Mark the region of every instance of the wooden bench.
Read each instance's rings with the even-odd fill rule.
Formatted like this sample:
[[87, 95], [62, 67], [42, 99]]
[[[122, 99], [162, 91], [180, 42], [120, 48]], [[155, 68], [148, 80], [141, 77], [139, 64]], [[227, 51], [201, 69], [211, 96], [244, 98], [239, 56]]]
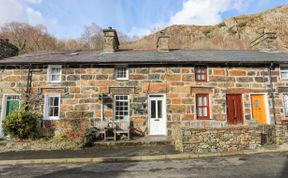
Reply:
[[91, 118], [93, 119], [90, 119], [90, 126], [95, 128], [98, 129], [97, 131], [99, 135], [103, 135], [103, 139], [106, 140], [106, 132], [105, 128], [107, 127], [107, 122], [105, 121], [101, 121], [95, 119], [95, 118]]
[[129, 141], [130, 139], [130, 122], [128, 121], [117, 121], [116, 123], [115, 121], [116, 127], [115, 132], [114, 139], [116, 142], [116, 138], [117, 134], [121, 135], [122, 134], [127, 134], [127, 137]]

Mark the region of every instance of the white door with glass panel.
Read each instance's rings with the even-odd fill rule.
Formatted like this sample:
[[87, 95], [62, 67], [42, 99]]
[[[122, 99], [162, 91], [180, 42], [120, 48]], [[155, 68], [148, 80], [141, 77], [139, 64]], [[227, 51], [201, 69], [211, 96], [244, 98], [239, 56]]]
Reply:
[[149, 135], [167, 135], [167, 126], [166, 107], [166, 100], [164, 96], [162, 95], [150, 95], [149, 98]]

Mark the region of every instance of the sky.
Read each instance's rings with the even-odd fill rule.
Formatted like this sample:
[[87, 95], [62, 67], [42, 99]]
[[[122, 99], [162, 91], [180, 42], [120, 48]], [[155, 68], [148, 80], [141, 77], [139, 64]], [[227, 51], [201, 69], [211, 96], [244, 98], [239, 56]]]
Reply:
[[102, 28], [106, 28], [110, 26], [126, 34], [131, 37], [136, 36], [143, 36], [149, 34], [155, 29], [163, 28], [170, 25], [177, 24], [212, 25], [219, 23], [225, 19], [233, 16], [237, 16], [241, 14], [251, 14], [259, 12], [282, 5], [288, 4], [288, 0], [0, 0], [0, 25], [8, 22], [15, 21], [28, 23], [32, 25], [43, 24], [47, 27], [49, 33], [60, 39], [79, 38], [84, 31], [84, 27], [94, 22]]

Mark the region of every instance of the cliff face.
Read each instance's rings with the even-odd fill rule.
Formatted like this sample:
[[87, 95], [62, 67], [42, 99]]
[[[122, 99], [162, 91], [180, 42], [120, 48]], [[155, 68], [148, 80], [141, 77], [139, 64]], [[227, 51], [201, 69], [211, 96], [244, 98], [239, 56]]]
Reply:
[[[250, 43], [257, 38], [264, 32], [276, 32], [277, 38], [270, 43], [275, 48], [286, 51], [288, 50], [288, 5], [284, 5], [261, 13], [250, 15], [243, 15], [227, 19], [223, 22], [213, 26], [178, 25], [170, 26], [162, 30], [170, 37], [170, 48], [175, 49], [240, 49], [245, 50], [254, 49], [250, 47]], [[159, 32], [146, 36], [139, 40], [121, 44], [121, 48], [130, 48], [134, 49], [143, 48], [155, 48], [158, 35], [159, 37]]]
[[19, 50], [18, 49], [18, 48], [5, 40], [1, 39], [0, 40], [0, 59], [1, 59], [14, 56], [18, 55]]

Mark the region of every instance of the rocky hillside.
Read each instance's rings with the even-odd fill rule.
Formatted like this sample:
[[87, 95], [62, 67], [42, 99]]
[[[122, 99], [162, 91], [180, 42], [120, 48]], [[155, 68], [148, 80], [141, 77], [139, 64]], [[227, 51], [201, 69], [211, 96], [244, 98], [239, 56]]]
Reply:
[[[170, 26], [162, 30], [170, 37], [170, 48], [173, 49], [251, 49], [250, 44], [253, 40], [260, 36], [261, 33], [266, 32], [277, 32], [277, 38], [270, 44], [278, 49], [284, 50], [288, 50], [288, 5], [284, 5], [261, 13], [250, 15], [243, 15], [227, 19], [223, 22], [214, 26], [177, 25]], [[156, 43], [159, 32], [146, 36], [139, 40], [121, 44], [121, 48], [131, 49], [152, 48], [156, 48]]]

